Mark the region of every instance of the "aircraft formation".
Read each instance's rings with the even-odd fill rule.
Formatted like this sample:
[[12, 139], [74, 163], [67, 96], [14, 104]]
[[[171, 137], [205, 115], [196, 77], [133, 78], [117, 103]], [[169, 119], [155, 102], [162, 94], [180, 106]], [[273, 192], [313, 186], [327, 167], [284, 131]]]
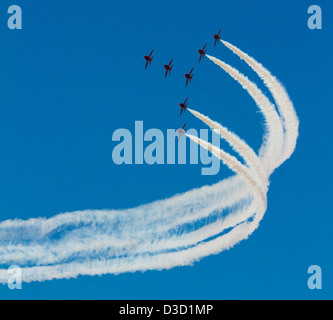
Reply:
[[[173, 69], [173, 57], [169, 63], [170, 64], [164, 64], [163, 66], [165, 70], [165, 79], [170, 74]], [[150, 66], [153, 60], [153, 54], [154, 50], [152, 50], [148, 56], [144, 56], [145, 61], [146, 60], [145, 68], [146, 70], [148, 66]], [[193, 72], [194, 68], [192, 68], [190, 72], [184, 74], [185, 78], [186, 78], [186, 82], [185, 86], [187, 87], [190, 82], [191, 84], [191, 82], [193, 78]], [[206, 54], [206, 50], [207, 42], [202, 49], [197, 50], [200, 56], [199, 59], [199, 64]], [[187, 108], [188, 104], [188, 96], [185, 101], [182, 103], [178, 103], [181, 108], [180, 117]], [[213, 37], [215, 41], [214, 46], [214, 48], [220, 39], [221, 41], [221, 37], [220, 35], [222, 30], [221, 28], [217, 34], [213, 34]], [[182, 128], [177, 130], [179, 134], [178, 143], [181, 137], [181, 136], [185, 134], [185, 132], [186, 122]]]

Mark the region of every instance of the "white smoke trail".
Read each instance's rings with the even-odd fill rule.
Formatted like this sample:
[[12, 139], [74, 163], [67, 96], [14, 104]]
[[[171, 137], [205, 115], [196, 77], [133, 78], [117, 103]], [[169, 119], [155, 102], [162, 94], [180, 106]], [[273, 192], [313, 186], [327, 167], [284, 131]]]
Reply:
[[[232, 247], [241, 241], [247, 239], [249, 234], [254, 231], [255, 228], [252, 223], [244, 222], [234, 228], [227, 234], [223, 236], [207, 242], [203, 242], [196, 246], [186, 250], [169, 253], [165, 253], [155, 256], [145, 255], [134, 258], [122, 258], [111, 260], [107, 260], [93, 259], [87, 262], [72, 262], [64, 264], [60, 264], [49, 266], [28, 267], [23, 270], [23, 282], [41, 281], [67, 278], [74, 278], [80, 275], [89, 275], [118, 274], [126, 272], [131, 272], [153, 270], [166, 270], [174, 267], [181, 266], [191, 265], [195, 262], [206, 256], [219, 253]], [[6, 283], [8, 278], [6, 270], [0, 268], [0, 283]]]
[[[97, 233], [96, 230], [85, 229], [81, 232], [72, 232], [62, 239], [56, 242], [52, 242], [48, 239], [41, 243], [32, 243], [28, 246], [25, 244], [10, 244], [5, 247], [0, 247], [0, 264], [10, 261], [17, 263], [24, 263], [28, 260], [38, 264], [47, 264], [54, 263], [68, 259], [74, 254], [78, 257], [80, 255], [85, 255], [108, 250], [109, 254], [124, 253], [127, 248], [135, 248], [135, 253], [147, 251], [153, 252], [153, 246], [149, 246], [152, 241], [158, 250], [167, 249], [167, 246], [163, 247], [160, 243], [167, 242], [170, 249], [190, 245], [189, 240], [191, 240], [192, 244], [203, 240], [194, 236], [200, 234], [200, 232], [190, 232], [184, 235], [168, 236], [166, 241], [162, 238], [161, 240], [156, 236], [158, 231], [160, 237], [171, 230], [176, 227], [171, 223], [167, 225], [167, 230], [153, 228], [149, 227], [145, 233], [141, 230], [134, 233], [135, 237], [133, 237], [133, 231], [122, 228], [121, 238], [116, 234], [109, 233], [105, 231]], [[244, 221], [244, 216], [249, 218], [252, 212], [253, 216], [253, 207], [247, 207], [247, 201], [243, 203], [244, 208], [243, 212], [240, 208], [233, 214], [231, 211], [227, 216], [218, 218], [216, 225], [221, 226], [220, 231], [216, 233], [217, 227], [213, 224], [209, 224], [207, 230], [211, 230], [210, 238], [222, 232], [225, 228], [230, 228], [231, 220], [235, 225], [239, 223], [241, 217]], [[213, 213], [216, 209], [221, 210], [219, 206], [216, 208], [208, 208], [207, 212]], [[171, 239], [175, 239], [173, 247], [171, 245]], [[196, 215], [197, 219], [202, 212]], [[131, 223], [135, 224], [135, 220]]]
[[[80, 275], [99, 275], [109, 273], [114, 273], [169, 269], [176, 266], [188, 265], [210, 254], [216, 254], [231, 247], [250, 236], [258, 226], [265, 213], [267, 204], [263, 170], [268, 174], [273, 170], [274, 164], [283, 143], [281, 139], [279, 125], [273, 121], [275, 116], [267, 103], [268, 99], [261, 96], [246, 78], [243, 83], [262, 111], [267, 121], [269, 137], [264, 138], [264, 146], [261, 150], [261, 158], [267, 166], [257, 167], [258, 159], [253, 158], [254, 152], [239, 138], [227, 131], [224, 137], [245, 160], [245, 166], [234, 157], [204, 141], [192, 136], [190, 138], [211, 152], [237, 173], [236, 177], [230, 178], [211, 187], [207, 186], [184, 194], [133, 209], [118, 211], [113, 210], [89, 211], [62, 214], [50, 219], [33, 219], [26, 221], [17, 220], [0, 223], [0, 264], [7, 265], [19, 261], [23, 267], [23, 281], [27, 282], [76, 277]], [[6, 283], [8, 278], [7, 269], [0, 269], [0, 283]], [[272, 85], [269, 89], [273, 92], [278, 89]], [[292, 135], [291, 130], [286, 131], [286, 135]], [[216, 129], [213, 121], [211, 128]], [[235, 75], [233, 70], [228, 71]]]
[[[243, 88], [248, 92], [264, 115], [266, 119], [268, 132], [265, 136], [269, 138], [265, 141], [261, 150], [261, 155], [265, 153], [265, 157], [262, 156], [264, 163], [265, 168], [268, 170], [267, 174], [268, 174], [277, 167], [277, 161], [275, 157], [280, 154], [281, 147], [283, 143], [283, 127], [281, 121], [277, 112], [273, 104], [269, 100], [255, 84], [237, 70], [224, 62], [211, 56], [207, 55], [208, 58], [223, 69], [233, 78], [242, 85]], [[270, 138], [271, 134], [273, 136]]]
[[[70, 259], [74, 254], [76, 258], [86, 257], [95, 254], [100, 254], [106, 257], [106, 249], [108, 257], [131, 254], [134, 249], [136, 254], [158, 253], [158, 252], [182, 249], [190, 247], [222, 233], [226, 230], [235, 226], [253, 217], [254, 213], [256, 209], [256, 205], [252, 203], [251, 205], [242, 209], [240, 208], [234, 213], [229, 214], [225, 217], [219, 219], [215, 222], [211, 223], [193, 231], [181, 234], [177, 234], [159, 239], [153, 238], [153, 241], [147, 236], [144, 241], [138, 241], [133, 238], [126, 240], [106, 234], [101, 235], [91, 234], [89, 238], [85, 237], [77, 238], [72, 237], [58, 243], [40, 244], [28, 246], [22, 245], [8, 245], [5, 250], [0, 250], [0, 254], [6, 253], [6, 261], [15, 261], [16, 264], [27, 263], [27, 257], [29, 257], [29, 264], [44, 265], [60, 263]], [[0, 260], [0, 264], [5, 262], [3, 256]]]
[[208, 125], [212, 129], [217, 133], [221, 135], [221, 137], [227, 140], [231, 145], [236, 152], [238, 152], [241, 157], [246, 158], [250, 168], [252, 172], [258, 179], [262, 189], [266, 193], [267, 191], [268, 177], [262, 168], [262, 165], [258, 157], [254, 151], [240, 138], [225, 127], [218, 123], [203, 115], [197, 111], [188, 108], [188, 111], [192, 113], [196, 117]]
[[[266, 194], [262, 192], [260, 185], [258, 184], [256, 180], [252, 175], [248, 168], [241, 163], [233, 156], [224, 151], [201, 139], [195, 136], [188, 134], [185, 135], [190, 138], [190, 139], [209, 151], [218, 158], [233, 171], [238, 173], [247, 183], [260, 199], [264, 208], [266, 209], [267, 203]], [[247, 157], [243, 160], [247, 161]]]
[[[25, 246], [10, 246], [6, 248], [7, 254], [7, 260], [11, 253], [13, 253], [17, 260], [22, 260], [26, 262], [27, 253], [30, 260], [37, 252], [39, 255], [39, 261], [31, 261], [36, 264], [47, 263], [61, 263], [63, 258], [68, 258], [61, 255], [60, 252], [67, 252], [68, 244], [63, 242], [60, 246], [56, 245], [56, 250], [48, 245], [45, 250], [41, 251], [42, 247], [36, 246], [27, 252]], [[162, 238], [163, 246], [158, 239], [154, 241], [150, 240], [150, 244], [148, 250], [146, 243], [144, 246], [148, 252], [143, 252], [143, 254], [151, 254], [158, 250], [168, 249], [172, 248], [172, 244], [178, 247], [195, 243], [195, 244], [203, 240], [202, 235], [202, 231], [207, 236], [211, 237], [225, 229], [222, 223], [217, 230], [215, 224], [208, 233], [203, 230], [195, 231], [193, 236], [191, 233], [187, 234], [187, 239], [171, 239], [167, 237]], [[256, 187], [259, 193], [265, 197], [248, 171], [249, 170], [235, 158], [220, 150], [212, 146], [207, 146], [207, 148], [224, 160], [227, 165], [236, 172], [240, 174], [251, 186]], [[109, 255], [116, 256], [119, 260], [119, 256], [130, 255], [135, 253], [135, 255], [141, 255], [140, 247], [133, 242], [131, 244], [127, 244], [127, 249], [124, 245], [124, 250], [108, 252]], [[33, 270], [39, 274], [44, 274], [45, 270], [54, 270], [48, 266], [36, 268], [24, 268], [24, 281], [28, 282], [29, 281], [36, 280], [36, 275], [29, 275], [29, 270]], [[75, 252], [89, 248], [90, 254], [95, 252], [96, 248], [86, 241], [80, 243], [81, 247], [75, 246]], [[97, 237], [97, 245], [107, 242], [110, 238], [104, 239]], [[117, 243], [118, 248], [123, 246], [123, 243]], [[136, 265], [137, 257], [131, 262]], [[96, 274], [97, 270], [93, 269], [92, 274]], [[49, 273], [46, 277], [45, 274], [43, 279], [51, 276]], [[157, 257], [166, 253], [157, 254]], [[76, 239], [71, 236], [72, 241]], [[52, 252], [51, 258], [49, 253], [47, 252]], [[78, 238], [82, 239], [82, 234]], [[87, 262], [89, 266], [92, 262]], [[64, 264], [65, 268], [69, 264]], [[247, 213], [248, 218], [251, 214]], [[131, 250], [134, 246], [134, 252]], [[193, 249], [191, 248], [185, 250], [185, 251]], [[197, 259], [197, 257], [193, 257], [192, 259]], [[178, 255], [177, 252], [172, 254]], [[114, 241], [118, 239], [110, 239]], [[49, 260], [45, 260], [47, 256]], [[58, 277], [59, 274], [53, 277]], [[62, 274], [65, 276], [63, 271]]]
[[[213, 209], [217, 206], [222, 209], [225, 209], [234, 203], [239, 201], [249, 193], [244, 184], [240, 178], [235, 176], [211, 186], [206, 186], [192, 190], [180, 195], [177, 195], [169, 199], [158, 201], [132, 209], [118, 211], [116, 210], [86, 210], [60, 214], [48, 219], [42, 218], [32, 219], [25, 221], [16, 219], [14, 220], [8, 220], [0, 223], [0, 240], [13, 240], [19, 237], [23, 240], [27, 240], [32, 239], [37, 240], [46, 237], [59, 229], [66, 227], [74, 228], [80, 226], [88, 225], [93, 222], [97, 225], [109, 225], [111, 228], [114, 223], [118, 223], [120, 218], [124, 224], [131, 225], [130, 222], [134, 219], [142, 224], [153, 223], [158, 223], [162, 220], [168, 219], [173, 222], [175, 226], [206, 217], [205, 213], [196, 212], [189, 215], [189, 211], [196, 207], [197, 211], [207, 207], [207, 199], [209, 199], [209, 208]], [[187, 209], [185, 207], [187, 203], [192, 203], [191, 208]]]
[[274, 76], [261, 64], [247, 54], [231, 44], [226, 41], [220, 40], [225, 45], [248, 64], [259, 76], [264, 82], [271, 92], [276, 103], [280, 113], [283, 119], [284, 124], [284, 128], [286, 132], [285, 140], [283, 146], [283, 151], [280, 156], [280, 160], [277, 165], [280, 165], [290, 157], [293, 153], [296, 147], [297, 140], [298, 136], [299, 120], [296, 113], [292, 102], [287, 92], [283, 86], [278, 79]]

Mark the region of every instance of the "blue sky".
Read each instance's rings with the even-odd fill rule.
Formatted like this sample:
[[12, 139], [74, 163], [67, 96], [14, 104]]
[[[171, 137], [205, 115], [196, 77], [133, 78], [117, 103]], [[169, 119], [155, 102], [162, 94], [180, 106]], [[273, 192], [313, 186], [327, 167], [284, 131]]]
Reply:
[[[199, 66], [197, 50], [208, 42], [208, 53], [230, 63], [251, 78], [267, 93], [267, 89], [250, 69], [221, 44], [214, 49], [212, 35], [222, 27], [222, 37], [256, 58], [284, 83], [293, 101], [300, 120], [300, 135], [296, 151], [290, 160], [273, 174], [268, 195], [268, 209], [259, 229], [248, 239], [227, 252], [205, 258], [193, 266], [163, 271], [93, 277], [25, 284], [21, 291], [11, 291], [6, 286], [0, 287], [0, 299], [284, 299], [325, 299], [333, 297], [332, 170], [333, 153], [329, 143], [332, 136], [332, 93], [333, 49], [332, 27], [333, 3], [326, 1], [234, 1], [109, 1], [105, 0], [59, 1], [3, 1], [0, 6], [0, 34], [2, 45], [0, 53], [0, 138], [2, 154], [0, 158], [0, 204], [1, 220], [18, 218], [51, 217], [58, 213], [83, 209], [128, 208], [160, 199], [207, 184], [212, 184], [230, 175], [230, 171], [223, 166], [218, 176], [200, 176], [201, 165], [149, 165], [116, 166], [112, 160], [112, 133], [119, 128], [134, 130], [134, 121], [143, 120], [145, 129], [158, 128], [164, 131], [182, 126], [186, 120], [189, 126], [198, 129], [206, 127], [186, 113], [180, 120], [178, 103], [189, 96], [190, 105], [225, 125], [247, 141], [256, 151], [260, 146], [263, 132], [262, 119], [253, 102], [237, 83], [206, 59]], [[323, 273], [323, 291], [312, 291], [307, 288], [308, 267], [315, 264], [321, 266]], [[13, 4], [20, 5], [23, 12], [23, 30], [7, 29], [7, 8]], [[307, 8], [313, 4], [320, 5], [323, 11], [323, 30], [309, 30]], [[155, 49], [154, 64], [145, 72], [143, 57]], [[174, 58], [174, 73], [165, 81], [163, 66]], [[186, 89], [183, 74], [194, 67], [195, 77], [191, 85]]]

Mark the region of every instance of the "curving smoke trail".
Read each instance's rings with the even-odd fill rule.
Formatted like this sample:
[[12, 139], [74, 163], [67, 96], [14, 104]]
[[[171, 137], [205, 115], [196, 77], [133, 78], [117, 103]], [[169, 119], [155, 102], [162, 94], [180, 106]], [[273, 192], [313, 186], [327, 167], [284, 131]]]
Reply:
[[222, 61], [211, 56], [207, 55], [208, 58], [228, 73], [233, 78], [242, 85], [242, 86], [251, 96], [263, 114], [267, 123], [266, 128], [267, 132], [264, 138], [264, 143], [261, 149], [260, 154], [264, 162], [264, 166], [268, 174], [278, 166], [276, 158], [280, 155], [284, 137], [283, 132], [283, 126], [280, 118], [274, 106], [258, 87], [244, 75], [234, 68]]
[[280, 112], [282, 119], [269, 99], [258, 89], [256, 85], [235, 69], [218, 59], [207, 56], [227, 72], [247, 90], [262, 112], [267, 123], [262, 147], [259, 156], [240, 138], [223, 126], [194, 110], [190, 110], [192, 114], [200, 119], [223, 137], [244, 160], [244, 165], [235, 157], [196, 137], [188, 135], [188, 137], [223, 161], [237, 175], [211, 186], [206, 186], [166, 199], [128, 210], [88, 210], [61, 214], [49, 219], [10, 220], [0, 223], [0, 266], [0, 283], [7, 283], [8, 275], [6, 267], [13, 264], [21, 265], [23, 281], [27, 282], [76, 277], [80, 275], [100, 275], [104, 274], [168, 269], [178, 266], [190, 265], [208, 255], [215, 254], [232, 247], [252, 234], [258, 226], [266, 211], [267, 205], [266, 196], [269, 176], [277, 166], [290, 157], [295, 148], [298, 134], [298, 120], [291, 101], [281, 84], [261, 65], [237, 48], [226, 42], [222, 42], [249, 64], [260, 76], [271, 92]]
[[299, 132], [299, 120], [298, 118], [292, 102], [286, 90], [277, 78], [274, 76], [261, 64], [247, 54], [228, 42], [221, 40], [221, 42], [225, 45], [248, 64], [258, 75], [264, 82], [271, 92], [276, 103], [279, 111], [282, 117], [282, 119], [286, 133], [282, 152], [280, 155], [280, 160], [277, 165], [280, 165], [290, 157], [293, 153], [296, 147], [297, 140]]
[[252, 148], [251, 148], [240, 138], [225, 127], [218, 123], [203, 115], [197, 111], [188, 108], [188, 111], [192, 113], [196, 117], [208, 125], [212, 129], [228, 142], [237, 153], [245, 159], [246, 158], [251, 171], [255, 175], [263, 189], [263, 192], [267, 192], [268, 176], [263, 172], [262, 165], [258, 157]]
[[[266, 193], [262, 192], [262, 187], [260, 184], [252, 174], [249, 169], [245, 166], [233, 156], [228, 153], [224, 151], [201, 139], [187, 133], [187, 135], [190, 139], [204, 148], [210, 152], [219, 159], [233, 171], [239, 174], [239, 175], [251, 188], [254, 193], [261, 201], [261, 203], [266, 210], [267, 204]], [[247, 157], [243, 158], [248, 161]]]

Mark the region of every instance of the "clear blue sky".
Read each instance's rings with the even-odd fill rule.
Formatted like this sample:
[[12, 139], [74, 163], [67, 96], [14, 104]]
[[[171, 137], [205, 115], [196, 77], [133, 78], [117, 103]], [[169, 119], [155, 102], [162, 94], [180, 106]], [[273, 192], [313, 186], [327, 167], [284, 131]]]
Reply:
[[[11, 291], [5, 286], [0, 286], [0, 299], [71, 299], [293, 299], [333, 298], [332, 173], [333, 154], [331, 147], [332, 130], [333, 14], [333, 1], [267, 1], [261, 0], [171, 1], [80, 1], [2, 0], [0, 6], [0, 140], [1, 146], [0, 169], [0, 208], [1, 220], [18, 218], [49, 217], [62, 212], [84, 209], [128, 208], [171, 196], [177, 193], [216, 182], [231, 174], [224, 166], [218, 176], [201, 176], [199, 165], [116, 166], [112, 161], [112, 132], [119, 128], [133, 129], [135, 120], [143, 120], [145, 129], [156, 128], [163, 130], [182, 126], [185, 118], [190, 128], [205, 128], [187, 113], [180, 120], [178, 103], [189, 96], [191, 105], [230, 128], [257, 150], [260, 146], [262, 134], [262, 119], [250, 97], [228, 76], [206, 59], [199, 66], [197, 50], [208, 41], [208, 53], [222, 59], [238, 68], [256, 82], [267, 93], [261, 82], [250, 69], [222, 45], [214, 49], [212, 35], [222, 27], [222, 37], [252, 55], [274, 73], [285, 85], [294, 103], [300, 119], [300, 136], [295, 155], [273, 174], [268, 199], [268, 209], [259, 229], [246, 241], [219, 255], [207, 257], [193, 266], [163, 271], [93, 277], [25, 284], [21, 291]], [[307, 288], [307, 268], [315, 263], [323, 269], [323, 291], [312, 291]], [[7, 9], [12, 4], [21, 5], [23, 12], [23, 30], [10, 31], [7, 27]], [[309, 30], [307, 26], [307, 8], [314, 3], [320, 5], [323, 11], [323, 30]], [[143, 57], [155, 48], [155, 60], [150, 69], [145, 72]], [[165, 81], [163, 66], [174, 58], [174, 73]], [[183, 74], [194, 66], [195, 79], [186, 89]]]

